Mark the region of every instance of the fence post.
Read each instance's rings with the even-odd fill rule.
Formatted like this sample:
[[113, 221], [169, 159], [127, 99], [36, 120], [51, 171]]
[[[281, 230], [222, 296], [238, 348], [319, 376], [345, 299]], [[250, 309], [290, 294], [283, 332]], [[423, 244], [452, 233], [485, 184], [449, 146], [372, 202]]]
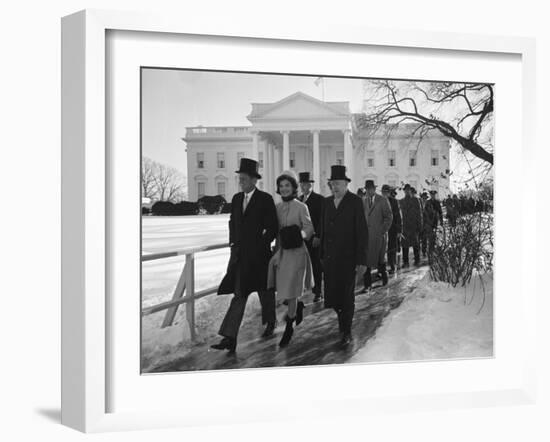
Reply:
[[195, 274], [194, 270], [195, 268], [194, 253], [184, 255], [186, 256], [186, 265], [187, 269], [185, 281], [186, 289], [186, 293], [185, 297], [190, 299], [186, 304], [186, 316], [190, 332], [191, 341], [195, 341], [196, 337], [195, 326], [195, 302], [194, 298], [195, 294]]
[[[173, 295], [172, 300], [180, 299], [183, 295], [186, 288], [187, 274], [188, 262], [186, 258], [185, 264], [179, 279]], [[160, 328], [164, 328], [172, 325], [179, 306], [175, 306], [168, 309], [162, 324]]]

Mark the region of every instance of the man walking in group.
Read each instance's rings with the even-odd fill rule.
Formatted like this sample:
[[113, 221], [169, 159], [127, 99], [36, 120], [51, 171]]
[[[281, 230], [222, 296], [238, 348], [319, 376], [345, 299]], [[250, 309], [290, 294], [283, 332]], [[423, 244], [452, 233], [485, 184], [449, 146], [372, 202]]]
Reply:
[[388, 238], [387, 259], [389, 267], [389, 274], [394, 274], [396, 270], [397, 258], [397, 252], [399, 249], [399, 242], [402, 231], [402, 220], [401, 211], [399, 207], [399, 204], [395, 197], [395, 190], [385, 183], [382, 187], [382, 195], [388, 199], [392, 212], [392, 223], [388, 232]]
[[370, 288], [372, 283], [372, 268], [376, 267], [382, 279], [382, 284], [386, 285], [388, 281], [385, 258], [387, 243], [387, 233], [391, 226], [393, 217], [391, 207], [389, 201], [383, 196], [376, 193], [376, 187], [373, 180], [366, 180], [365, 185], [365, 191], [363, 199], [364, 212], [368, 230], [368, 241], [366, 270], [363, 276], [364, 286], [364, 293]]
[[324, 275], [324, 306], [335, 310], [338, 317], [339, 329], [342, 334], [341, 344], [345, 347], [351, 342], [352, 336], [351, 331], [354, 312], [355, 286], [356, 273], [363, 274], [366, 262], [366, 251], [368, 232], [361, 198], [347, 190], [350, 180], [346, 175], [346, 167], [341, 165], [333, 165], [331, 169], [331, 176], [329, 180], [333, 195], [325, 199], [324, 211], [321, 230], [321, 259]]
[[411, 186], [407, 183], [404, 187], [405, 197], [399, 201], [400, 207], [402, 212], [403, 224], [402, 250], [403, 256], [403, 267], [409, 267], [409, 250], [412, 246], [414, 255], [414, 264], [419, 266], [420, 262], [419, 237], [422, 230], [422, 212], [420, 200], [413, 196]]
[[231, 204], [231, 212], [229, 222], [229, 240], [231, 251], [227, 272], [218, 288], [218, 294], [234, 294], [229, 307], [220, 328], [219, 333], [223, 338], [219, 343], [211, 346], [213, 349], [227, 350], [231, 353], [235, 353], [238, 332], [242, 321], [248, 297], [252, 292], [258, 292], [262, 311], [262, 323], [267, 325], [263, 337], [271, 336], [276, 325], [275, 296], [273, 292], [267, 290], [267, 280], [268, 266], [271, 255], [271, 244], [278, 232], [278, 222], [275, 204], [271, 195], [258, 189], [255, 184], [261, 177], [258, 172], [258, 163], [253, 159], [242, 158], [238, 172], [240, 186], [243, 191], [234, 195]]
[[311, 260], [314, 279], [314, 284], [313, 291], [314, 297], [313, 302], [317, 302], [321, 299], [322, 277], [322, 269], [320, 259], [320, 239], [321, 235], [320, 230], [323, 210], [324, 200], [323, 196], [313, 191], [312, 186], [315, 180], [310, 179], [310, 172], [303, 172], [299, 174], [300, 187], [302, 192], [299, 200], [307, 205], [314, 229], [314, 234], [310, 240], [306, 241], [306, 246]]
[[443, 222], [443, 218], [441, 205], [437, 198], [437, 191], [433, 190], [430, 193], [430, 199], [427, 200], [424, 205], [423, 218], [423, 229], [424, 241], [422, 245], [423, 253], [424, 253], [425, 248], [429, 258], [430, 258], [432, 252], [435, 244], [436, 235], [438, 224]]

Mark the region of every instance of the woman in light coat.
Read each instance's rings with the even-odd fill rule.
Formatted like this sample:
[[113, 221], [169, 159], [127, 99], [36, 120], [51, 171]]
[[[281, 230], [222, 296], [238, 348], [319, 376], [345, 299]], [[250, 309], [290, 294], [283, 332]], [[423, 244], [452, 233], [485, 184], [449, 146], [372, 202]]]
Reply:
[[314, 233], [314, 230], [307, 205], [297, 200], [298, 181], [294, 173], [290, 171], [284, 171], [277, 179], [277, 192], [282, 196], [282, 201], [276, 207], [280, 230], [276, 244], [276, 251], [269, 264], [268, 271], [268, 283], [267, 287], [275, 290], [277, 300], [285, 300], [288, 306], [288, 310], [285, 317], [286, 325], [284, 333], [279, 345], [284, 348], [289, 343], [293, 333], [293, 322], [297, 325], [302, 321], [304, 304], [298, 300], [302, 295], [305, 288], [312, 288], [312, 267], [310, 258], [304, 241], [310, 239]]

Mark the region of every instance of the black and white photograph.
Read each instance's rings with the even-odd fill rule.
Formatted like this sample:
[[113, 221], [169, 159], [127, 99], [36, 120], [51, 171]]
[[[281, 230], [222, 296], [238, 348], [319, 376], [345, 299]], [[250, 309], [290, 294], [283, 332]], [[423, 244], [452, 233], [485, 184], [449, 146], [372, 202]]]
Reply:
[[493, 208], [495, 84], [439, 79], [360, 78], [278, 73], [213, 71], [154, 67], [141, 67], [141, 294], [141, 374], [199, 371], [486, 358], [494, 357], [493, 328]]

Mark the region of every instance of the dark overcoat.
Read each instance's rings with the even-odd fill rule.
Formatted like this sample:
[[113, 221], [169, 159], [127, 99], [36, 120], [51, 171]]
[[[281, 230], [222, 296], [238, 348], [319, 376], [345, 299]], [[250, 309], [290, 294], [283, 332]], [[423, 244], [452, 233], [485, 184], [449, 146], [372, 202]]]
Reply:
[[402, 213], [403, 231], [403, 246], [417, 246], [418, 238], [422, 230], [423, 225], [422, 212], [422, 206], [419, 198], [406, 196], [399, 201]]
[[366, 253], [368, 237], [368, 231], [361, 198], [349, 191], [344, 195], [337, 209], [334, 204], [334, 196], [325, 199], [321, 229], [321, 258], [324, 274], [324, 305], [328, 308], [344, 308], [355, 297], [355, 269], [357, 265], [366, 265]]
[[254, 292], [266, 290], [267, 284], [268, 265], [271, 257], [271, 244], [278, 232], [278, 222], [275, 204], [271, 195], [256, 188], [250, 200], [244, 213], [242, 209], [244, 193], [240, 192], [234, 195], [231, 204], [231, 212], [229, 222], [229, 241], [231, 245], [231, 253], [227, 271], [218, 289], [218, 294], [227, 294], [234, 293], [237, 271], [241, 276], [240, 282], [242, 294], [246, 295]]
[[398, 201], [393, 197], [390, 196], [388, 199], [392, 212], [392, 223], [388, 232], [389, 236], [394, 236], [401, 233], [403, 228], [402, 223], [402, 216]]
[[[325, 198], [321, 195], [312, 191], [305, 203], [307, 205], [315, 233], [314, 236], [320, 237], [321, 224], [323, 212], [323, 209]], [[299, 200], [303, 202], [304, 196], [302, 195]]]

